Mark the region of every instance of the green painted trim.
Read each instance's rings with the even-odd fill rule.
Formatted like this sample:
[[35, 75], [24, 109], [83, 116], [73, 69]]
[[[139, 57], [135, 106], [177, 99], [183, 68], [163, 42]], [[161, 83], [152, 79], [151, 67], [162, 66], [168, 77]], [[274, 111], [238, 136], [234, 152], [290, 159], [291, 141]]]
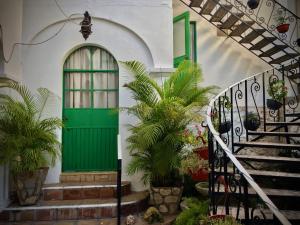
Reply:
[[192, 25], [193, 33], [194, 34], [193, 37], [194, 42], [192, 43], [191, 44], [191, 45], [194, 49], [194, 62], [197, 63], [197, 22], [195, 21], [191, 21], [190, 24]]
[[173, 24], [181, 20], [184, 20], [185, 26], [185, 54], [183, 59], [183, 56], [178, 57], [174, 58], [174, 67], [177, 67], [181, 61], [186, 60], [184, 59], [189, 60], [190, 58], [190, 12], [188, 11], [180, 15], [176, 16], [173, 20]]
[[66, 73], [92, 73], [90, 72], [95, 73], [119, 73], [119, 70], [95, 70], [91, 69], [87, 70], [77, 69], [64, 69], [63, 72]]
[[64, 89], [65, 93], [67, 91], [92, 91], [90, 92], [99, 91], [114, 91], [116, 92], [120, 89], [91, 89], [93, 90], [89, 89]]

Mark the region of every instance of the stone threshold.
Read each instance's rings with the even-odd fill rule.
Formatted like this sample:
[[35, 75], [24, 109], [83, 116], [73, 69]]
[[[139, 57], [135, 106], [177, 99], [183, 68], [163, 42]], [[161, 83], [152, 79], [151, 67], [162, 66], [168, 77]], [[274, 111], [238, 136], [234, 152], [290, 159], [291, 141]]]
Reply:
[[[116, 187], [117, 185], [116, 183], [110, 182], [112, 183], [107, 182], [103, 183], [103, 182], [99, 184], [99, 182], [95, 183], [84, 183], [80, 182], [82, 183], [65, 183], [51, 184], [47, 184], [41, 189], [44, 190], [48, 190], [65, 189], [74, 189], [91, 188], [101, 188]], [[130, 184], [130, 182], [122, 182], [122, 187], [123, 187]]]

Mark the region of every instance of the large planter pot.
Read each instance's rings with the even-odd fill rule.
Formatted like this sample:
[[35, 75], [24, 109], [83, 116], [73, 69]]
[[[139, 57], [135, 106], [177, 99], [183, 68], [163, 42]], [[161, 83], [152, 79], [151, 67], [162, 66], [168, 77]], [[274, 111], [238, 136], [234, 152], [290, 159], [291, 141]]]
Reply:
[[229, 132], [231, 128], [231, 121], [228, 121], [220, 123], [219, 127], [218, 128], [219, 133], [222, 134]]
[[278, 25], [276, 28], [279, 33], [286, 33], [289, 29], [289, 24], [280, 24], [282, 25]]
[[258, 0], [248, 0], [247, 4], [249, 8], [253, 10], [257, 8], [259, 4], [260, 1]]
[[36, 204], [39, 199], [44, 182], [48, 173], [48, 167], [44, 167], [32, 172], [17, 174], [16, 173], [13, 177], [17, 194], [18, 200], [19, 200], [19, 204], [23, 206], [32, 205]]
[[248, 118], [248, 120], [245, 119], [243, 123], [245, 128], [248, 130], [252, 131], [256, 131], [260, 126], [260, 123], [259, 118]]
[[200, 147], [202, 148], [198, 148], [193, 151], [196, 152], [199, 158], [201, 159], [208, 160], [209, 155], [208, 151], [208, 147]]
[[191, 172], [191, 176], [194, 181], [199, 181], [197, 182], [203, 181], [207, 181], [209, 176], [209, 173], [207, 169], [201, 168], [203, 169], [201, 169], [196, 172]]
[[277, 110], [281, 108], [282, 104], [282, 103], [277, 101], [273, 99], [267, 99], [267, 107], [272, 110]]
[[177, 212], [181, 198], [183, 190], [183, 187], [152, 187], [151, 185], [150, 189], [150, 193], [152, 202], [156, 206], [160, 213], [165, 214], [174, 214]]

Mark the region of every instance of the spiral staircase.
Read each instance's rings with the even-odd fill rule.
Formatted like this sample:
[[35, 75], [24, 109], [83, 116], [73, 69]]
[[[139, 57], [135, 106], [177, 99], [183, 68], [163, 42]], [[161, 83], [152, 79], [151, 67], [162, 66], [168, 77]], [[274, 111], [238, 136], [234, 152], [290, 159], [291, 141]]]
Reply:
[[[300, 136], [300, 111], [299, 100], [300, 66], [298, 58], [300, 54], [297, 44], [300, 18], [275, 0], [262, 0], [256, 9], [251, 9], [241, 1], [237, 0], [179, 0], [185, 5], [222, 31], [229, 37], [274, 68], [253, 76], [234, 84], [214, 98], [211, 102], [207, 114], [207, 122], [209, 129], [209, 152], [211, 213], [231, 215], [245, 224], [300, 224]], [[270, 109], [268, 89], [273, 81], [282, 81], [288, 89], [288, 96], [282, 100], [280, 109]], [[285, 33], [278, 32], [273, 18], [274, 14], [279, 14], [284, 16], [290, 25], [289, 32]], [[260, 122], [257, 130], [251, 130], [244, 124], [250, 120], [250, 114], [256, 114]], [[219, 133], [221, 123], [228, 128], [225, 133]]]

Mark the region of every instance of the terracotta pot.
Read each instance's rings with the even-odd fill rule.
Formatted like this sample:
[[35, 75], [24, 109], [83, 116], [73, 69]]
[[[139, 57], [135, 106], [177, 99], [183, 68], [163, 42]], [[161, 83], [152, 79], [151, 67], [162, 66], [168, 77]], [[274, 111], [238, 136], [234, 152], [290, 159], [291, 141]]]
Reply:
[[280, 24], [282, 25], [278, 25], [276, 28], [279, 33], [286, 33], [289, 29], [289, 25], [291, 24]]
[[183, 187], [155, 187], [151, 186], [150, 189], [150, 194], [151, 202], [156, 206], [160, 213], [167, 215], [174, 214], [178, 211], [179, 205], [180, 203], [183, 190]]
[[207, 181], [209, 176], [208, 170], [206, 169], [202, 169], [198, 170], [199, 171], [192, 173], [191, 171], [191, 176], [194, 181]]
[[35, 171], [26, 173], [16, 174], [13, 177], [18, 199], [19, 200], [19, 204], [23, 206], [36, 204], [39, 199], [44, 182], [48, 173], [49, 167], [44, 167]]
[[208, 160], [209, 156], [208, 149], [208, 147], [200, 147], [202, 148], [198, 148], [193, 151], [196, 152], [198, 155], [199, 159], [201, 159]]

